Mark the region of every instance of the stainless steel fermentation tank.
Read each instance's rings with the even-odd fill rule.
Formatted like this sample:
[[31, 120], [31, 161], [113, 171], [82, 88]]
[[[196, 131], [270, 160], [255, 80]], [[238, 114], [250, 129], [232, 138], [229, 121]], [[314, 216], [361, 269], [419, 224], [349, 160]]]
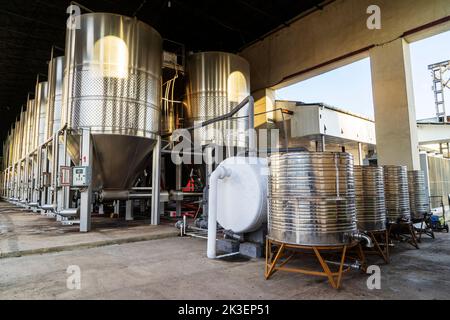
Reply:
[[412, 219], [417, 220], [424, 219], [425, 215], [431, 212], [430, 211], [429, 198], [427, 194], [427, 189], [425, 180], [425, 176], [423, 171], [408, 171], [408, 185], [410, 202], [411, 216]]
[[[161, 75], [162, 59], [162, 39], [158, 32], [149, 26], [133, 18], [108, 13], [89, 13], [80, 16], [80, 29], [68, 30], [66, 38], [66, 50], [64, 116], [70, 129], [79, 133], [81, 129], [89, 129], [92, 141], [92, 186], [94, 190], [106, 189], [121, 190], [129, 189], [146, 164], [159, 135], [160, 121]], [[79, 136], [73, 136], [69, 139], [68, 150], [72, 159], [77, 163], [80, 158]]]
[[353, 169], [354, 162], [352, 155], [345, 153], [293, 153], [275, 154], [270, 157], [269, 164], [270, 169], [268, 202], [269, 210], [269, 219], [268, 226], [270, 238], [285, 243], [309, 246], [331, 246], [349, 243], [352, 237], [357, 233], [355, 199], [355, 187]]
[[27, 147], [28, 153], [32, 152], [36, 147], [36, 141], [35, 137], [36, 133], [36, 106], [35, 99], [29, 99], [27, 102], [27, 111], [29, 122], [29, 130], [27, 134], [28, 135], [27, 140]]
[[46, 133], [48, 139], [59, 130], [61, 129], [62, 96], [63, 94], [63, 82], [65, 62], [65, 56], [59, 56], [61, 57], [52, 58], [49, 64], [48, 75], [48, 108], [46, 126]]
[[48, 93], [48, 82], [39, 82], [36, 87], [35, 97], [36, 111], [36, 116], [35, 137], [36, 141], [35, 146], [40, 146], [45, 142], [47, 137], [46, 132], [46, 123], [47, 119], [46, 117], [47, 113]]
[[355, 182], [356, 200], [357, 222], [358, 230], [365, 232], [383, 231], [386, 230], [386, 209], [384, 185], [383, 167], [367, 166], [355, 166], [354, 169]]
[[[188, 59], [187, 66], [188, 75], [187, 96], [187, 124], [190, 126], [227, 114], [243, 100], [250, 95], [250, 70], [249, 63], [241, 57], [234, 54], [219, 52], [203, 52], [191, 55]], [[220, 146], [241, 147], [246, 147], [246, 131], [248, 127], [248, 121], [245, 117], [250, 113], [247, 105], [235, 115], [235, 119], [228, 119], [194, 131], [194, 138], [199, 140], [202, 146], [210, 144], [215, 144]]]
[[384, 173], [385, 191], [386, 204], [387, 218], [389, 222], [394, 223], [398, 222], [400, 220], [410, 221], [410, 204], [408, 186], [408, 175], [406, 166], [383, 166]]

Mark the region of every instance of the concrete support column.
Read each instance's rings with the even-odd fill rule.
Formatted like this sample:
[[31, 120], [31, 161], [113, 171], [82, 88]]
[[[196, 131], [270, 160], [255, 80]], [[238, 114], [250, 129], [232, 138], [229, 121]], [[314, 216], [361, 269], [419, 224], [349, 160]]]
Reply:
[[403, 39], [399, 39], [384, 45], [376, 47], [370, 51], [372, 75], [373, 94], [375, 110], [378, 161], [380, 165], [407, 165], [409, 170], [420, 170], [418, 139], [411, 70], [409, 44]]
[[[261, 131], [257, 129], [269, 129], [270, 125], [267, 123], [269, 119], [276, 119], [277, 114], [268, 111], [275, 109], [276, 100], [275, 94], [275, 90], [269, 89], [264, 89], [253, 92], [252, 95], [254, 98], [254, 126], [257, 131], [257, 141], [255, 147], [259, 152], [260, 156], [262, 152], [272, 147], [275, 148], [279, 147], [279, 135], [272, 136], [272, 134], [265, 131]], [[273, 139], [277, 140], [272, 142], [272, 138]]]
[[[264, 89], [256, 91], [252, 94], [254, 98], [254, 114], [258, 114], [272, 110], [275, 108], [275, 90], [269, 89]], [[267, 123], [267, 119], [275, 119], [276, 114], [269, 113], [265, 113], [267, 114], [263, 114], [255, 116], [254, 123], [255, 129]]]

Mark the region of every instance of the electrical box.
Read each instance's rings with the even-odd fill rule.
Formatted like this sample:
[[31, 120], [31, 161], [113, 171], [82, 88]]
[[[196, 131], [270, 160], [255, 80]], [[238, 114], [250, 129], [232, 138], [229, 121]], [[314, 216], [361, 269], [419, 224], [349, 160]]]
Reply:
[[85, 187], [89, 186], [91, 179], [90, 167], [83, 166], [79, 166], [77, 167], [73, 167], [72, 170], [72, 181], [71, 185], [74, 187]]

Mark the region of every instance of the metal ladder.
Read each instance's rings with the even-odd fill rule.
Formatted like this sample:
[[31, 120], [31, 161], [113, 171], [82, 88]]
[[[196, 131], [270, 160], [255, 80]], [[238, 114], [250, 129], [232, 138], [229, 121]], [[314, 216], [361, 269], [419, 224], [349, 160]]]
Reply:
[[428, 66], [429, 70], [431, 70], [433, 81], [433, 86], [432, 88], [435, 96], [436, 116], [439, 123], [442, 118], [444, 123], [447, 123], [447, 115], [445, 105], [445, 96], [444, 92], [445, 88], [450, 88], [449, 84], [450, 80], [445, 80], [445, 76], [446, 72], [450, 70], [450, 60], [434, 64]]

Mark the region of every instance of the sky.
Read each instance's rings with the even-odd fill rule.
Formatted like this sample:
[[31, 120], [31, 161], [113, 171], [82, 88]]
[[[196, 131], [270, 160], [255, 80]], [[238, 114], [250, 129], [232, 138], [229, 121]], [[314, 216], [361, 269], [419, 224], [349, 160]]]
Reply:
[[[370, 59], [367, 58], [354, 63], [290, 86], [276, 91], [276, 97], [280, 100], [290, 100], [307, 102], [311, 103], [320, 102], [373, 118], [374, 117], [371, 78]], [[439, 62], [450, 60], [450, 31], [410, 44], [416, 112], [417, 119], [431, 118], [435, 116], [435, 108], [431, 74], [428, 69], [428, 65]], [[450, 88], [446, 93], [446, 105], [447, 113], [450, 114]]]

